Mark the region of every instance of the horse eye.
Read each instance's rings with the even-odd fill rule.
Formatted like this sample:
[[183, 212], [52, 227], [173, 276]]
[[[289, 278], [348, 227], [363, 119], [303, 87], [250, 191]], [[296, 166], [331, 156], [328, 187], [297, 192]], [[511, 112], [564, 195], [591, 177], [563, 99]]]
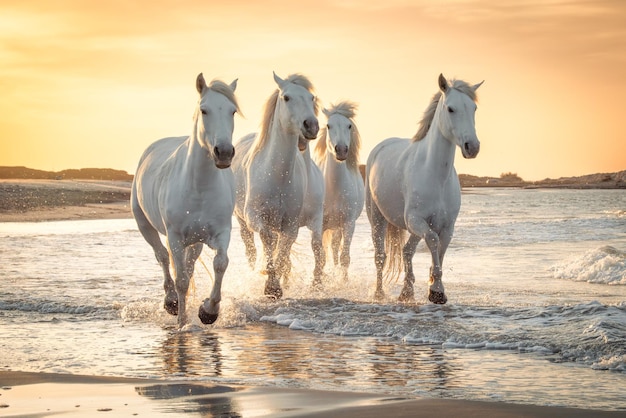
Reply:
[[208, 112], [204, 109], [201, 109], [201, 113], [204, 115], [208, 114], [206, 113]]
[[350, 130], [352, 129], [352, 125], [350, 123], [348, 126], [349, 131]]
[[283, 99], [284, 99], [285, 102], [288, 102], [290, 99], [290, 97], [286, 95], [285, 95]]
[[454, 109], [452, 107], [448, 107], [448, 112], [450, 113], [454, 113]]

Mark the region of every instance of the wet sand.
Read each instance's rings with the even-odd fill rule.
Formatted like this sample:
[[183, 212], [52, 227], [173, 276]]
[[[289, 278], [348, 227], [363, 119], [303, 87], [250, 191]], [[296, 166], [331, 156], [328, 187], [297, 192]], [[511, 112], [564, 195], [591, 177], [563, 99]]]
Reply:
[[0, 222], [31, 222], [88, 219], [116, 219], [132, 217], [129, 204], [130, 192], [130, 182], [116, 181], [62, 180], [0, 180]]
[[82, 376], [47, 373], [2, 372], [0, 374], [0, 415], [10, 417], [24, 416], [37, 417], [53, 415], [63, 416], [68, 415], [91, 416], [106, 412], [113, 416], [216, 416], [329, 417], [333, 416], [361, 418], [368, 417], [460, 417], [590, 417], [623, 417], [625, 412], [597, 411], [579, 409], [458, 400], [390, 398], [374, 394], [260, 387], [228, 386], [196, 381], [173, 381], [130, 379], [111, 377]]
[[[83, 376], [49, 373], [31, 373], [15, 371], [0, 371], [0, 415], [10, 417], [24, 416], [39, 417], [54, 415], [97, 416], [196, 416], [349, 417], [430, 417], [434, 416], [469, 417], [624, 417], [626, 411], [614, 412], [460, 400], [416, 398], [390, 398], [375, 394], [339, 392], [263, 387], [248, 387], [217, 385], [208, 382], [148, 380], [95, 376]], [[0, 180], [0, 222], [34, 222], [56, 220], [118, 218], [131, 218], [128, 201], [130, 183], [121, 182], [30, 180]], [[10, 364], [1, 364], [6, 368], [10, 368]]]

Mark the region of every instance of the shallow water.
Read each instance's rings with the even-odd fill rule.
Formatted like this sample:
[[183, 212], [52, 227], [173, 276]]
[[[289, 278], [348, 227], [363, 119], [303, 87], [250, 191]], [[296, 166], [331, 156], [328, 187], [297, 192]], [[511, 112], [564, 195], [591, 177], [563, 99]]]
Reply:
[[[617, 190], [547, 190], [483, 189], [465, 193], [455, 235], [444, 262], [444, 280], [449, 301], [444, 307], [429, 304], [426, 298], [429, 255], [421, 243], [414, 260], [416, 275], [416, 304], [396, 304], [401, 282], [387, 284], [387, 301], [373, 303], [374, 279], [373, 251], [366, 216], [360, 218], [354, 238], [349, 283], [338, 281], [328, 265], [324, 292], [310, 292], [312, 264], [308, 231], [302, 230], [295, 247], [293, 276], [282, 300], [273, 303], [262, 298], [264, 276], [248, 267], [236, 226], [231, 243], [220, 318], [214, 326], [202, 326], [196, 317], [191, 332], [177, 332], [175, 319], [163, 312], [160, 270], [149, 247], [139, 235], [133, 220], [107, 220], [34, 223], [0, 223], [0, 330], [0, 369], [214, 381], [218, 382], [374, 392], [397, 396], [421, 396], [490, 400], [626, 411], [626, 192]], [[211, 251], [205, 251], [196, 269], [193, 311], [210, 290]]]

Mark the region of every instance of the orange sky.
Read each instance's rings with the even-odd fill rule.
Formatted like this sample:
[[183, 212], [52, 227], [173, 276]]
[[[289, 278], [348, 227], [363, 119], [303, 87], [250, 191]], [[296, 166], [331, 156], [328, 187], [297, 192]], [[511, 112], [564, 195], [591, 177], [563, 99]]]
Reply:
[[496, 176], [511, 171], [528, 180], [626, 170], [626, 127], [623, 104], [626, 97], [626, 4], [620, 0], [503, 1], [498, 0], [384, 1], [334, 0], [310, 2], [246, 0], [214, 1], [88, 1], [10, 0], [0, 3], [0, 165], [18, 165], [47, 170], [90, 167], [121, 169], [133, 173], [143, 149], [158, 137], [188, 135], [196, 99], [195, 78], [202, 71], [207, 79], [239, 80], [237, 94], [245, 118], [235, 116], [235, 139], [258, 129], [263, 104], [275, 87], [272, 70], [283, 77], [298, 71], [312, 79], [323, 105], [347, 98], [360, 104], [356, 121], [363, 138], [362, 163], [375, 144], [389, 136], [412, 137], [423, 112], [436, 88], [439, 72], [475, 83], [486, 80], [478, 92], [477, 130], [482, 149], [476, 160], [465, 160], [457, 153], [456, 166], [459, 173]]

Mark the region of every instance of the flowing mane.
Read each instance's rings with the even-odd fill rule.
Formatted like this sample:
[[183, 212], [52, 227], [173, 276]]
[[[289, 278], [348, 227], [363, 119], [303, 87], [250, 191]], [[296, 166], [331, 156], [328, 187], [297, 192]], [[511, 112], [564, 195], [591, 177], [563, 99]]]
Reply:
[[[249, 152], [246, 165], [247, 165], [265, 145], [270, 135], [270, 129], [273, 123], [275, 110], [279, 96], [280, 90], [276, 89], [265, 103], [260, 132], [256, 137]], [[314, 93], [313, 85], [308, 78], [300, 74], [293, 74], [286, 77], [285, 81], [301, 86], [311, 93]], [[319, 102], [317, 97], [314, 98], [314, 112], [317, 117], [319, 109]]]
[[[335, 105], [331, 105], [330, 109], [325, 111], [328, 119], [334, 114], [338, 114], [349, 119], [352, 125], [350, 143], [348, 155], [346, 163], [350, 169], [357, 170], [359, 162], [359, 156], [361, 144], [361, 140], [359, 132], [353, 119], [358, 106], [354, 103], [349, 101], [343, 101]], [[320, 164], [325, 161], [328, 156], [326, 150], [327, 144], [326, 144], [328, 132], [327, 131], [327, 127], [323, 127], [320, 131], [320, 136], [314, 149], [315, 160]]]
[[[422, 140], [425, 137], [429, 130], [432, 122], [440, 99], [442, 95], [442, 91], [438, 91], [432, 98], [430, 103], [427, 107], [419, 124], [417, 133], [413, 136], [412, 141], [414, 142]], [[460, 80], [451, 80], [450, 83], [451, 88], [453, 88], [467, 95], [475, 102], [477, 101], [476, 91], [467, 82]]]

